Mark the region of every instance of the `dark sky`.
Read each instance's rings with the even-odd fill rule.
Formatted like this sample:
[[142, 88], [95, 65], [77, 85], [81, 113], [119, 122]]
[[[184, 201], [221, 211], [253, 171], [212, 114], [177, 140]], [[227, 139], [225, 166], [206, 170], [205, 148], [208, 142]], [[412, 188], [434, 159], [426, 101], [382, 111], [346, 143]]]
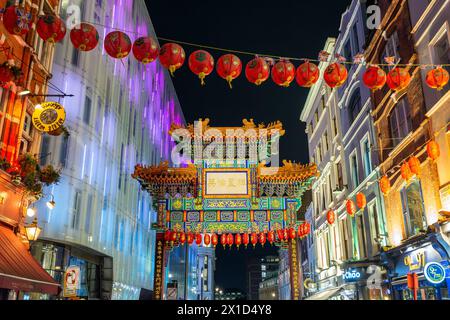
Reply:
[[[186, 1], [146, 0], [157, 36], [188, 42], [212, 46], [279, 56], [316, 58], [329, 36], [337, 37], [341, 15], [349, 4], [351, 0], [317, 1], [292, 0], [288, 1], [252, 1], [248, 0], [208, 1], [204, 0]], [[245, 77], [244, 70], [241, 76], [233, 82], [233, 90], [229, 89], [227, 83], [214, 72], [206, 80], [206, 86], [201, 87], [198, 78], [190, 72], [186, 62], [182, 69], [177, 71], [174, 80], [175, 88], [187, 122], [191, 123], [200, 118], [211, 118], [210, 126], [241, 126], [243, 118], [253, 118], [256, 123], [262, 122], [267, 123], [278, 120], [282, 121], [286, 130], [286, 135], [280, 140], [281, 158], [304, 163], [308, 161], [308, 152], [304, 124], [300, 123], [299, 116], [309, 90], [298, 87], [294, 80], [290, 88], [277, 87], [270, 79], [260, 87], [250, 84]], [[228, 258], [229, 252], [218, 251], [216, 282], [223, 287], [235, 287], [244, 289], [245, 277], [241, 270], [244, 263], [245, 254], [241, 253]], [[238, 54], [244, 65], [254, 57]], [[225, 52], [209, 50], [216, 60]], [[184, 46], [187, 56], [199, 48]], [[299, 62], [293, 62], [297, 67]]]

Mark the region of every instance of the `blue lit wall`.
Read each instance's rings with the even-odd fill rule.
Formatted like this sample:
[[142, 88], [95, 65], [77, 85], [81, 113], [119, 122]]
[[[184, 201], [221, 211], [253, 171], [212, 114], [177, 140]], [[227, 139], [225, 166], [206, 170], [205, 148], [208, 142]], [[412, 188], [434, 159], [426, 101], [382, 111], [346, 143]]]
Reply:
[[[169, 158], [173, 143], [168, 134], [171, 123], [185, 123], [169, 74], [156, 62], [144, 67], [131, 56], [121, 61], [107, 56], [103, 49], [103, 37], [113, 29], [96, 26], [100, 35], [99, 47], [90, 52], [79, 52], [74, 49], [68, 35], [62, 44], [57, 44], [51, 80], [67, 93], [75, 95], [59, 101], [65, 106], [67, 114], [66, 124], [71, 134], [70, 138], [44, 136], [42, 145], [43, 163], [52, 164], [63, 169], [61, 184], [45, 190], [46, 197], [37, 204], [40, 225], [44, 228], [40, 238], [48, 240], [86, 247], [102, 254], [113, 257], [114, 273], [113, 299], [138, 299], [140, 288], [153, 289], [153, 257], [155, 236], [150, 224], [156, 220], [156, 215], [151, 206], [151, 197], [130, 177], [136, 163], [154, 164]], [[155, 35], [143, 0], [123, 0], [89, 1], [79, 0], [83, 13], [82, 20], [127, 30], [132, 42], [140, 35]], [[57, 207], [51, 211], [45, 205], [53, 193]], [[62, 11], [68, 5], [68, 1], [63, 1]]]

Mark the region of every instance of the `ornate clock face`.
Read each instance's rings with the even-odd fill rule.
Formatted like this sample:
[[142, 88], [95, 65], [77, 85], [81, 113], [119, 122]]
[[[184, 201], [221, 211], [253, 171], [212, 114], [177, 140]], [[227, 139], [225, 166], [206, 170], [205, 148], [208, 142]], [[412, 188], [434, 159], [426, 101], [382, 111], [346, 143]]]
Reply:
[[66, 114], [63, 106], [58, 103], [54, 102], [45, 102], [40, 105], [36, 106], [35, 110], [33, 114], [33, 124], [36, 129], [42, 132], [52, 132], [60, 128], [65, 122]]

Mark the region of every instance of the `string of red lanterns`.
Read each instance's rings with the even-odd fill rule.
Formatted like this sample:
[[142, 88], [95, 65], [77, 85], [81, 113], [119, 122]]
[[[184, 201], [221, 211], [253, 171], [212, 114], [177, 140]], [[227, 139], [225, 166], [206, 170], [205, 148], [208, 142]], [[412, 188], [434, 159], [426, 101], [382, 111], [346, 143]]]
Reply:
[[295, 228], [284, 229], [280, 229], [276, 231], [243, 233], [244, 234], [238, 233], [234, 235], [230, 233], [229, 234], [203, 233], [205, 234], [170, 230], [166, 230], [164, 234], [164, 241], [168, 244], [173, 245], [177, 243], [181, 245], [187, 245], [192, 246], [194, 243], [198, 246], [212, 247], [216, 248], [220, 240], [220, 243], [224, 249], [229, 246], [230, 250], [235, 245], [238, 250], [242, 245], [246, 248], [251, 244], [255, 248], [258, 244], [263, 247], [268, 243], [273, 246], [277, 241], [282, 243], [297, 239], [303, 239], [311, 233], [311, 226], [308, 222], [304, 222], [299, 226], [297, 231]]
[[[320, 60], [295, 59], [306, 61], [297, 68], [287, 59], [280, 59], [276, 63], [270, 58], [256, 57], [247, 64], [245, 70], [245, 75], [248, 81], [256, 85], [261, 85], [271, 76], [274, 83], [282, 87], [289, 87], [295, 79], [300, 87], [309, 88], [320, 79], [320, 70], [312, 61], [321, 61], [330, 63], [324, 72], [323, 77], [326, 84], [332, 88], [337, 88], [343, 85], [347, 79], [348, 75], [346, 64], [360, 64], [364, 61], [355, 58], [355, 62], [348, 62], [342, 57], [337, 55], [335, 61], [328, 61], [329, 53], [322, 52]], [[159, 48], [157, 41], [151, 37], [140, 37], [132, 43], [130, 38], [125, 32], [117, 30], [107, 34], [104, 40], [104, 48], [107, 54], [116, 59], [122, 59], [126, 57], [132, 52], [137, 61], [146, 64], [154, 62], [158, 57], [163, 67], [167, 68], [172, 75], [184, 65], [186, 57], [183, 47], [179, 43], [169, 42]], [[373, 91], [381, 89], [386, 83], [391, 90], [398, 91], [405, 89], [411, 83], [411, 76], [406, 68], [395, 67], [387, 74], [380, 65], [368, 65], [363, 76], [363, 83]], [[36, 26], [38, 35], [45, 41], [55, 43], [62, 41], [66, 34], [66, 28], [63, 20], [55, 15], [47, 14], [37, 18]], [[17, 6], [9, 6], [3, 12], [3, 23], [8, 32], [15, 35], [24, 36], [31, 28], [33, 20], [31, 15]], [[83, 22], [70, 31], [70, 39], [74, 47], [81, 51], [90, 51], [97, 47], [99, 40], [98, 32], [93, 24]], [[216, 71], [220, 77], [226, 80], [231, 89], [233, 81], [242, 74], [242, 62], [238, 56], [230, 53], [222, 56], [217, 60]], [[205, 50], [196, 50], [189, 57], [189, 69], [201, 79], [201, 85], [205, 84], [204, 79], [214, 71], [214, 57]], [[429, 87], [440, 91], [449, 81], [450, 77], [448, 72], [441, 66], [435, 66], [426, 74], [426, 82]], [[394, 66], [391, 62], [387, 66]]]

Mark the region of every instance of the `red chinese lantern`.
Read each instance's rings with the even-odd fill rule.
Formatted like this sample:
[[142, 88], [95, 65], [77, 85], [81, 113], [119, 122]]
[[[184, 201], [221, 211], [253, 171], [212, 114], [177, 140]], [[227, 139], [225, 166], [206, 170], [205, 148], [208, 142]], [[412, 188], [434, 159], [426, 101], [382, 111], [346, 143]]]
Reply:
[[411, 171], [408, 163], [406, 161], [401, 167], [401, 175], [403, 179], [407, 182], [411, 179], [413, 175]]
[[176, 231], [172, 231], [171, 234], [170, 240], [172, 243], [176, 241], [178, 236], [178, 233]]
[[165, 242], [169, 242], [171, 239], [171, 232], [170, 230], [166, 230], [164, 234], [164, 238]]
[[390, 192], [391, 188], [391, 184], [389, 178], [387, 176], [383, 176], [380, 180], [379, 182], [380, 188], [383, 194], [387, 195]]
[[265, 59], [263, 58], [257, 57], [247, 63], [245, 71], [246, 77], [248, 81], [258, 86], [260, 85], [268, 79], [270, 75], [270, 69], [269, 65]]
[[15, 35], [22, 36], [26, 35], [31, 28], [32, 24], [32, 18], [31, 13], [27, 13], [22, 9], [15, 6], [8, 6], [3, 14], [3, 24], [9, 33]]
[[333, 210], [329, 210], [331, 211], [328, 211], [327, 216], [327, 222], [331, 225], [333, 225], [335, 221], [335, 212]]
[[217, 234], [214, 233], [211, 238], [211, 241], [214, 248], [216, 248], [217, 244], [218, 246], [219, 239], [217, 235]]
[[278, 229], [280, 230], [277, 230], [277, 234], [279, 241], [284, 241], [284, 233], [282, 229]]
[[238, 249], [239, 249], [240, 245], [241, 247], [242, 242], [242, 238], [241, 233], [240, 235], [239, 233], [235, 235], [235, 243]]
[[267, 237], [265, 233], [263, 232], [261, 232], [259, 236], [259, 243], [264, 247], [266, 243], [267, 239]]
[[257, 244], [258, 242], [258, 235], [254, 232], [252, 232], [250, 238], [251, 242], [254, 248]]
[[283, 237], [285, 241], [288, 241], [289, 239], [289, 233], [288, 229], [283, 229]]
[[217, 72], [221, 78], [225, 79], [228, 83], [231, 89], [232, 87], [232, 81], [238, 77], [239, 77], [242, 71], [242, 63], [240, 59], [236, 56], [232, 54], [227, 54], [220, 57], [217, 63]]
[[90, 24], [84, 22], [74, 28], [70, 32], [70, 38], [72, 43], [75, 48], [81, 51], [90, 51], [94, 49], [98, 44], [99, 40], [99, 36], [98, 32], [94, 26]]
[[450, 77], [448, 72], [444, 69], [442, 67], [438, 67], [428, 72], [427, 76], [426, 77], [426, 81], [429, 87], [433, 89], [438, 89], [436, 90], [440, 91], [446, 86], [449, 81]]
[[203, 238], [204, 245], [207, 247], [211, 244], [211, 236], [209, 234], [205, 234]]
[[128, 56], [132, 48], [132, 44], [130, 39], [127, 34], [120, 31], [113, 31], [106, 35], [104, 42], [104, 47], [107, 54], [114, 58], [118, 59], [122, 59]]
[[232, 245], [233, 247], [234, 242], [234, 238], [232, 234], [228, 234], [227, 239], [227, 243], [231, 250]]
[[304, 224], [301, 224], [298, 228], [298, 234], [300, 238], [303, 238], [304, 234]]
[[196, 234], [195, 239], [195, 241], [198, 247], [199, 246], [202, 244], [202, 235], [200, 234]]
[[289, 231], [289, 239], [292, 240], [296, 238], [297, 236], [296, 230], [294, 228], [290, 228]]
[[214, 59], [211, 54], [204, 50], [197, 50], [191, 54], [188, 61], [189, 67], [192, 72], [198, 76], [201, 81], [201, 85], [205, 84], [204, 80], [206, 76], [210, 75], [214, 69]]
[[365, 208], [367, 203], [366, 198], [366, 197], [363, 192], [362, 194], [361, 192], [356, 195], [356, 203], [358, 208], [363, 209]]
[[311, 230], [311, 225], [307, 222], [305, 222], [304, 231], [304, 236], [308, 236], [310, 234]]
[[162, 46], [160, 50], [159, 57], [161, 64], [167, 69], [168, 69], [172, 76], [177, 69], [181, 68], [184, 63], [185, 59], [185, 52], [183, 48], [179, 45], [175, 43], [167, 43]]
[[135, 40], [133, 44], [132, 51], [134, 56], [138, 61], [144, 63], [142, 64], [147, 64], [152, 62], [158, 58], [159, 54], [159, 47], [157, 42], [151, 37], [141, 37]]
[[284, 87], [289, 87], [292, 82], [295, 78], [295, 72], [296, 74], [295, 66], [290, 62], [286, 60], [281, 60], [275, 64], [272, 69], [272, 80], [278, 85]]
[[248, 233], [244, 233], [242, 237], [242, 242], [244, 245], [246, 249], [250, 241], [250, 238]]
[[363, 76], [363, 81], [366, 86], [373, 91], [375, 91], [381, 89], [385, 84], [387, 80], [387, 76], [383, 69], [377, 66], [370, 66], [366, 71]]
[[183, 246], [186, 242], [186, 234], [183, 232], [181, 232], [180, 235], [180, 242]]
[[220, 238], [221, 245], [225, 248], [223, 249], [225, 249], [227, 242], [227, 236], [226, 234], [222, 234]]
[[57, 16], [50, 14], [49, 14], [39, 17], [36, 27], [38, 35], [45, 41], [52, 43], [60, 42], [64, 37], [66, 33], [66, 29], [65, 22]]
[[341, 64], [337, 63], [332, 63], [334, 64], [329, 65], [325, 71], [324, 75], [324, 79], [327, 84], [330, 88], [337, 88], [343, 85], [347, 79], [348, 75], [348, 72], [345, 66]]
[[408, 86], [411, 81], [411, 77], [409, 73], [406, 69], [398, 67], [397, 67], [392, 70], [391, 70], [387, 76], [387, 85], [388, 85], [390, 89], [397, 91], [403, 90], [404, 89]]
[[357, 210], [356, 209], [355, 203], [351, 200], [347, 200], [346, 205], [346, 209], [348, 214], [353, 217], [355, 214]]
[[414, 156], [411, 156], [408, 161], [408, 165], [412, 173], [416, 175], [417, 176], [419, 176], [421, 171], [421, 167], [420, 166], [421, 164], [418, 158]]
[[427, 151], [428, 157], [434, 161], [436, 161], [440, 156], [440, 148], [438, 144], [434, 141], [430, 141], [427, 145]]
[[314, 63], [310, 63], [309, 60], [298, 67], [296, 76], [296, 80], [299, 86], [307, 88], [309, 88], [316, 83], [319, 79], [320, 75], [320, 71], [318, 67]]
[[192, 245], [194, 241], [194, 236], [190, 231], [187, 236], [187, 241], [189, 245]]
[[275, 233], [274, 231], [270, 231], [268, 234], [267, 238], [270, 244], [271, 244], [272, 246], [275, 241]]

